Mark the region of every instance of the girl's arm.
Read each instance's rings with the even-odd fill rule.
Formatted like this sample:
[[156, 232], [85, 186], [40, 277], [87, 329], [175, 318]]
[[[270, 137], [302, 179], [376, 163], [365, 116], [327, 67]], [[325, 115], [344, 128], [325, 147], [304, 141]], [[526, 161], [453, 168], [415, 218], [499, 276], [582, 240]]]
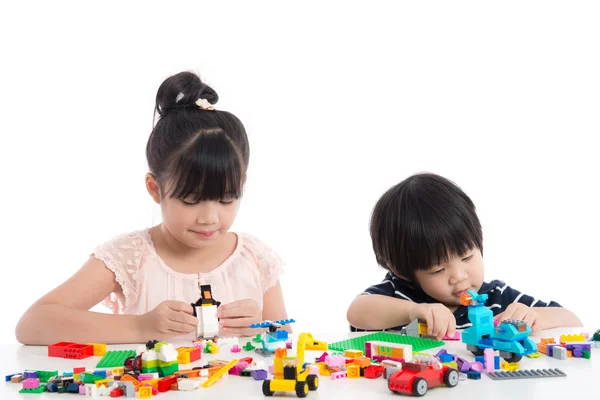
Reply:
[[533, 307], [533, 310], [538, 314], [539, 318], [536, 324], [539, 330], [551, 329], [561, 327], [581, 327], [583, 326], [582, 322], [574, 313], [563, 307]]
[[370, 294], [372, 295], [360, 295], [353, 300], [347, 312], [347, 320], [354, 328], [369, 330], [380, 330], [408, 324], [411, 322], [411, 317], [416, 311], [414, 308], [419, 305], [409, 301], [387, 296]]
[[24, 313], [16, 327], [16, 338], [20, 343], [34, 345], [47, 345], [61, 341], [109, 343], [138, 343], [143, 341], [139, 324], [139, 317], [131, 315], [114, 315], [87, 311], [113, 292], [119, 291], [120, 287], [116, 281], [114, 275], [105, 265], [102, 261], [92, 257], [68, 280], [38, 300]]
[[[262, 316], [263, 320], [269, 320], [273, 321], [277, 320], [288, 319], [287, 313], [284, 300], [281, 286], [279, 280], [275, 285], [267, 290], [263, 296], [263, 309]], [[292, 329], [289, 324], [285, 325], [281, 327], [289, 332], [287, 333], [292, 333]]]

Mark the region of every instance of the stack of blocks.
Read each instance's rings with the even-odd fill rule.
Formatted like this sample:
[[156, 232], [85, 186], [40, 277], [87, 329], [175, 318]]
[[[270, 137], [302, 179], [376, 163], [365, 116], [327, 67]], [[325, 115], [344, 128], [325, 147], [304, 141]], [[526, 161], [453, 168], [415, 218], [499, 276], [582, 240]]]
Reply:
[[155, 343], [155, 348], [142, 353], [142, 373], [155, 372], [159, 372], [161, 376], [168, 376], [173, 374], [179, 369], [178, 358], [178, 353], [171, 344], [164, 342]]
[[569, 334], [569, 335], [560, 335], [560, 343], [556, 343], [554, 338], [542, 338], [541, 342], [537, 344], [538, 352], [542, 353], [560, 360], [565, 360], [570, 357], [583, 358], [590, 359], [592, 343], [587, 341], [588, 337], [586, 334]]

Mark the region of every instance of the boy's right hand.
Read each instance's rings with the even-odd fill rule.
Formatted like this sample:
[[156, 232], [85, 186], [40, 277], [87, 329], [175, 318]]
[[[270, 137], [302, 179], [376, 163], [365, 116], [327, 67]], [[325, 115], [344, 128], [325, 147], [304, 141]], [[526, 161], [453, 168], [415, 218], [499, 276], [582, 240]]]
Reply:
[[198, 319], [193, 314], [193, 308], [190, 304], [179, 301], [174, 301], [168, 300], [162, 302], [152, 310], [140, 316], [140, 329], [143, 336], [148, 338], [147, 340], [155, 339], [162, 340], [177, 336], [188, 334], [196, 330]]
[[409, 314], [410, 320], [419, 319], [426, 322], [429, 336], [433, 336], [440, 340], [447, 335], [453, 337], [456, 331], [456, 320], [452, 312], [447, 307], [440, 303], [428, 304], [430, 303], [414, 303]]

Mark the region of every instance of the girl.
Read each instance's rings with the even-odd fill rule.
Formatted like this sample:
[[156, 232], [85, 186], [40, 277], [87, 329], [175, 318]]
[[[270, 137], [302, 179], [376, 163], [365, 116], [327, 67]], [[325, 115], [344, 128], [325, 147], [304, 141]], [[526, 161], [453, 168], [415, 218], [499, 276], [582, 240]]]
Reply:
[[[213, 297], [222, 304], [218, 309], [221, 336], [251, 336], [259, 332], [248, 326], [266, 319], [274, 320], [287, 318], [279, 277], [282, 272], [282, 260], [266, 245], [251, 235], [228, 232], [236, 216], [245, 181], [249, 158], [249, 145], [244, 126], [233, 114], [215, 109], [213, 105], [218, 101], [218, 94], [193, 73], [182, 72], [165, 80], [159, 88], [156, 99], [155, 114], [158, 118], [147, 144], [146, 153], [150, 171], [145, 178], [147, 190], [154, 201], [160, 204], [163, 222], [151, 228], [122, 235], [96, 248], [84, 266], [65, 282], [35, 302], [23, 315], [16, 328], [16, 339], [23, 344], [45, 345], [61, 341], [111, 343], [139, 343], [154, 339], [163, 340], [184, 335], [191, 340], [198, 324], [192, 306], [200, 297], [200, 285], [211, 284]], [[101, 301], [112, 309], [115, 315], [87, 311]]]

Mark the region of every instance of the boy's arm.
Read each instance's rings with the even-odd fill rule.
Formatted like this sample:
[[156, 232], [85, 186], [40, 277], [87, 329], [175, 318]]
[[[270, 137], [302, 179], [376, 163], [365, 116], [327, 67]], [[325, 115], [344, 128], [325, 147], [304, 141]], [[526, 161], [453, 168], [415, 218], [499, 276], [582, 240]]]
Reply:
[[583, 326], [582, 322], [574, 313], [567, 309], [562, 307], [555, 307], [537, 308], [536, 306], [535, 310], [539, 317], [536, 324], [540, 330], [550, 329], [560, 327], [581, 327]]
[[[558, 302], [552, 301], [547, 303], [543, 301], [521, 292], [507, 285], [500, 281], [497, 282], [503, 283], [495, 289], [497, 298], [493, 302], [502, 306], [494, 310], [497, 314], [495, 319], [501, 319], [506, 310], [514, 303], [519, 303], [523, 305], [534, 309], [539, 317], [536, 323], [536, 331], [541, 330], [559, 327], [578, 327], [582, 326], [581, 320], [572, 312], [564, 308]], [[487, 306], [494, 307], [491, 303]]]
[[77, 273], [65, 282], [35, 302], [23, 315], [17, 325], [15, 333], [17, 339], [20, 343], [33, 345], [47, 345], [61, 341], [111, 343], [135, 343], [143, 341], [139, 328], [139, 317], [132, 315], [115, 315], [92, 312], [88, 310], [112, 293], [120, 289], [113, 273], [105, 266], [103, 262], [95, 258], [90, 258]]
[[414, 309], [417, 304], [413, 302], [396, 298], [391, 296], [372, 294], [366, 294], [356, 297], [349, 307], [347, 314], [348, 321], [353, 327], [368, 330], [379, 330], [386, 329], [408, 324], [412, 321], [411, 317], [414, 313]]

